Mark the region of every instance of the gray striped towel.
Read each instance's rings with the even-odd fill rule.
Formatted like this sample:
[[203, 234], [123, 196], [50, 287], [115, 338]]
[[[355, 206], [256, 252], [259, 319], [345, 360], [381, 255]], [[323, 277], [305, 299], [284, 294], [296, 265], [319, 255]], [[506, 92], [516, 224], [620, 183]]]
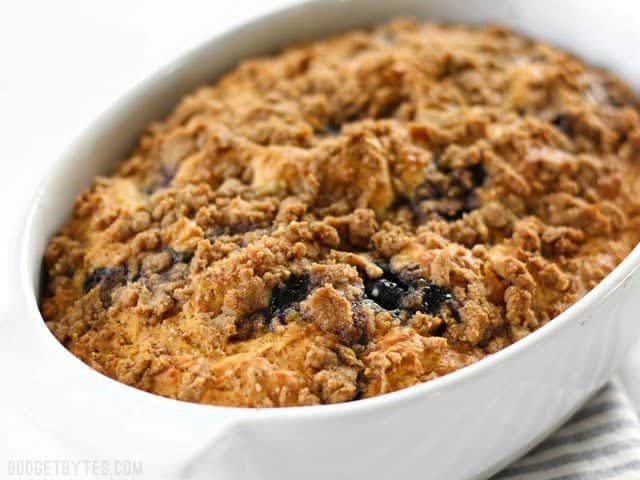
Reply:
[[612, 381], [604, 387], [577, 413], [562, 427], [522, 458], [495, 476], [494, 480], [640, 480], [640, 425], [637, 415], [622, 386], [616, 381]]

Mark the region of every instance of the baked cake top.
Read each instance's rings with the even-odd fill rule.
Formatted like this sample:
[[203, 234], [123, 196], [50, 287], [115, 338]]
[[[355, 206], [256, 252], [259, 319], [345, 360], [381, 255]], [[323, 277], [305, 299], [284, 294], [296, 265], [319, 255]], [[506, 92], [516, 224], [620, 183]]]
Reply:
[[210, 404], [263, 407], [343, 402], [401, 389], [451, 372], [499, 350], [539, 328], [595, 286], [638, 242], [640, 119], [632, 92], [613, 75], [587, 66], [566, 53], [495, 26], [479, 28], [400, 21], [292, 47], [275, 56], [246, 60], [212, 86], [203, 87], [186, 96], [165, 120], [149, 125], [132, 154], [77, 199], [71, 220], [50, 240], [44, 260], [48, 277], [41, 299], [42, 313], [51, 331], [72, 353], [97, 370], [124, 383], [167, 397]]

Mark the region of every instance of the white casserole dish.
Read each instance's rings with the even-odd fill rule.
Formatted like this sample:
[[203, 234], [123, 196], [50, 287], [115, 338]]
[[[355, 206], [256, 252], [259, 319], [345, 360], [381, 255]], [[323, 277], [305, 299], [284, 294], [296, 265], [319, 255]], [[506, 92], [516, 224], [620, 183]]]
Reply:
[[579, 0], [554, 1], [406, 0], [399, 1], [333, 0], [308, 2], [271, 14], [210, 40], [175, 61], [130, 92], [93, 123], [66, 152], [40, 187], [30, 208], [18, 244], [14, 267], [16, 310], [6, 329], [15, 364], [9, 393], [37, 424], [71, 446], [80, 459], [115, 458], [141, 460], [147, 478], [283, 479], [410, 478], [447, 480], [485, 478], [525, 452], [571, 415], [609, 377], [640, 333], [636, 312], [636, 292], [640, 292], [640, 248], [636, 248], [599, 286], [553, 321], [525, 339], [476, 364], [442, 378], [392, 394], [351, 403], [325, 406], [256, 410], [196, 405], [162, 398], [127, 387], [97, 373], [65, 350], [45, 327], [37, 305], [41, 260], [48, 237], [63, 223], [77, 194], [89, 185], [96, 173], [104, 173], [127, 152], [145, 124], [167, 113], [179, 98], [198, 84], [209, 83], [244, 57], [272, 51], [292, 41], [315, 37], [381, 21], [397, 15], [462, 22], [496, 21], [575, 52], [588, 61], [609, 68], [640, 89], [640, 58], [635, 50], [640, 43], [639, 12], [632, 2], [611, 2], [601, 9], [602, 2]]

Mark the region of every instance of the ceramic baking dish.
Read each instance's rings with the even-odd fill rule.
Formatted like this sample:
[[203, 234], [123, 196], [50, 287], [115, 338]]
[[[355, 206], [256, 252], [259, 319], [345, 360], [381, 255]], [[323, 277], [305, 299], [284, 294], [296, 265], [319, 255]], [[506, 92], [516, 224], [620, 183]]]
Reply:
[[199, 84], [209, 83], [244, 57], [270, 52], [292, 41], [316, 37], [382, 21], [398, 15], [461, 22], [499, 22], [577, 53], [589, 62], [607, 67], [640, 88], [639, 15], [632, 2], [597, 2], [581, 0], [552, 1], [408, 0], [396, 1], [332, 0], [307, 2], [267, 15], [210, 40], [173, 62], [127, 94], [88, 127], [59, 160], [38, 191], [28, 211], [18, 242], [13, 269], [16, 309], [6, 328], [15, 359], [9, 393], [35, 422], [71, 448], [79, 458], [123, 458], [143, 461], [145, 478], [269, 479], [462, 479], [485, 478], [522, 454], [564, 421], [611, 375], [640, 332], [638, 308], [640, 250], [636, 248], [601, 284], [556, 319], [523, 340], [471, 366], [434, 381], [380, 397], [338, 405], [257, 410], [196, 405], [162, 398], [122, 385], [94, 371], [64, 349], [47, 330], [37, 306], [41, 261], [47, 240], [68, 216], [74, 198], [97, 174], [107, 172], [130, 148], [147, 122], [165, 115], [183, 94]]

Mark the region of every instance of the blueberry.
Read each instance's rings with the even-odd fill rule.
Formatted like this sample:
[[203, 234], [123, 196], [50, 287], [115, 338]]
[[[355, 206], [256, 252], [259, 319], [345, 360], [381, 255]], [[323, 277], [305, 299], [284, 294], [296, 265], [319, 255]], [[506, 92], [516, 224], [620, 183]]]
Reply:
[[83, 292], [86, 293], [99, 285], [100, 287], [100, 298], [103, 305], [108, 306], [111, 302], [111, 291], [118, 286], [126, 283], [127, 278], [127, 268], [124, 266], [120, 266], [116, 267], [103, 267], [97, 268], [90, 273], [85, 279], [82, 286]]
[[398, 274], [390, 268], [389, 264], [382, 262], [377, 262], [376, 265], [383, 270], [383, 274], [382, 278], [389, 280], [398, 285], [405, 291], [409, 286], [406, 282], [402, 280]]
[[227, 235], [229, 234], [228, 227], [220, 225], [215, 225], [207, 229], [206, 234], [207, 238], [214, 238], [223, 235]]
[[383, 274], [380, 278], [374, 279], [367, 279], [364, 283], [366, 296], [375, 302], [380, 306], [388, 310], [395, 310], [399, 308], [403, 296], [409, 287], [385, 262], [376, 264], [382, 269]]
[[155, 193], [156, 191], [170, 187], [173, 180], [177, 172], [177, 168], [163, 164], [162, 164], [159, 169], [156, 177], [151, 184], [146, 187], [144, 191], [149, 195]]
[[393, 310], [397, 309], [404, 293], [406, 290], [396, 283], [385, 278], [381, 278], [379, 279], [365, 282], [365, 292], [368, 297], [382, 307], [388, 310]]
[[473, 191], [468, 193], [457, 202], [457, 208], [449, 211], [442, 210], [437, 212], [439, 216], [450, 222], [459, 220], [467, 213], [469, 213], [480, 207], [480, 202], [477, 194]]
[[340, 134], [341, 132], [341, 125], [335, 123], [331, 121], [325, 126], [323, 133], [328, 136], [334, 137]]
[[173, 263], [189, 263], [193, 256], [193, 252], [181, 251], [177, 251], [170, 247], [166, 247], [165, 249], [170, 255]]
[[162, 163], [160, 171], [160, 181], [159, 183], [161, 187], [165, 188], [170, 186], [176, 174], [177, 170], [176, 166], [170, 166]]
[[280, 316], [286, 310], [295, 304], [299, 303], [306, 298], [309, 292], [309, 278], [305, 275], [292, 275], [285, 281], [280, 283], [274, 287], [271, 293], [271, 297], [269, 307], [269, 313], [271, 317]]
[[452, 293], [446, 288], [427, 282], [423, 279], [418, 279], [411, 281], [405, 281], [385, 263], [377, 263], [383, 271], [383, 275], [378, 279], [364, 279], [365, 293], [366, 297], [372, 300], [384, 309], [393, 311], [397, 314], [406, 313], [414, 313], [419, 311], [434, 315], [438, 313], [441, 307], [446, 303], [451, 304], [454, 299]]
[[434, 284], [429, 283], [422, 289], [423, 297], [423, 311], [432, 315], [436, 314], [444, 303], [452, 302], [453, 296], [449, 290]]
[[447, 170], [439, 170], [437, 166], [432, 167], [427, 173], [427, 178], [417, 187], [413, 196], [408, 202], [409, 207], [413, 214], [414, 222], [418, 225], [422, 224], [436, 216], [449, 222], [456, 221], [462, 218], [464, 214], [479, 208], [481, 204], [475, 190], [484, 184], [486, 177], [486, 172], [481, 162], [461, 169]]
[[571, 116], [567, 114], [561, 113], [555, 116], [550, 122], [559, 130], [568, 136], [572, 136], [574, 133], [574, 122]]
[[83, 283], [83, 292], [86, 293], [104, 281], [111, 283], [114, 279], [122, 277], [126, 274], [126, 268], [122, 266], [113, 268], [109, 267], [100, 267], [95, 269], [88, 275], [86, 277]]
[[482, 186], [486, 178], [486, 172], [484, 168], [480, 162], [470, 167], [469, 170], [471, 174], [472, 180], [474, 187]]

